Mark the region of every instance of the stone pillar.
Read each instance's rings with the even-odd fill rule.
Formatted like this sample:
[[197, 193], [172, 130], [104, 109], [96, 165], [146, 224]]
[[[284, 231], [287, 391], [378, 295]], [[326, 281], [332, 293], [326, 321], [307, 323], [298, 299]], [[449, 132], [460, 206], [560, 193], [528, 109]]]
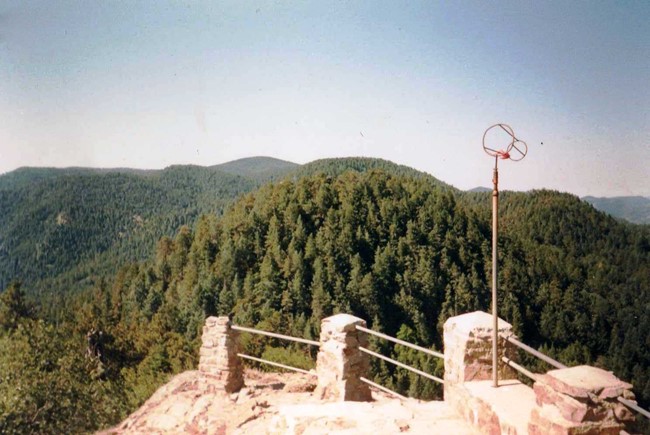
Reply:
[[320, 348], [317, 358], [317, 368], [318, 382], [315, 394], [322, 399], [338, 401], [368, 401], [372, 400], [369, 386], [359, 379], [367, 375], [369, 364], [367, 355], [359, 350], [359, 346], [367, 347], [367, 335], [356, 330], [356, 325], [366, 327], [366, 322], [359, 318], [346, 314], [339, 314], [322, 320], [320, 338]]
[[237, 355], [238, 351], [238, 346], [237, 339], [238, 333], [230, 328], [231, 323], [228, 317], [208, 317], [203, 328], [202, 343], [200, 350], [200, 354], [199, 371], [209, 376], [218, 378], [225, 391], [229, 393], [238, 391], [244, 386], [243, 373], [243, 368], [241, 360]]
[[618, 434], [625, 428], [625, 423], [634, 420], [634, 415], [622, 404], [617, 401], [618, 396], [631, 400], [635, 398], [631, 391], [632, 385], [619, 380], [610, 372], [592, 366], [577, 366], [569, 368], [553, 370], [543, 375], [539, 375], [533, 387], [536, 399], [537, 408], [533, 409], [529, 426], [529, 434]]
[[[492, 344], [493, 316], [484, 312], [477, 311], [450, 318], [444, 323], [444, 359], [445, 365], [444, 382], [444, 399], [460, 416], [486, 434], [499, 434], [504, 433], [521, 435], [522, 432], [516, 430], [506, 420], [500, 417], [494, 407], [493, 398], [487, 398], [473, 389], [478, 386], [487, 387], [487, 393], [506, 392], [504, 385], [509, 384], [507, 391], [512, 391], [511, 386], [517, 374], [501, 361], [501, 356], [514, 357], [514, 348], [500, 337], [499, 344], [498, 367], [500, 388], [492, 388]], [[500, 334], [512, 335], [512, 326], [499, 318], [498, 325]], [[531, 407], [534, 405], [530, 396]]]
[[[487, 380], [492, 379], [492, 336], [493, 322], [492, 315], [479, 311], [450, 318], [445, 322], [444, 327], [445, 393], [448, 385], [455, 385], [470, 381]], [[515, 349], [500, 337], [499, 344], [499, 379], [515, 379], [517, 374], [500, 360], [503, 355], [513, 359]], [[498, 319], [499, 334], [512, 335], [512, 326], [503, 320]]]

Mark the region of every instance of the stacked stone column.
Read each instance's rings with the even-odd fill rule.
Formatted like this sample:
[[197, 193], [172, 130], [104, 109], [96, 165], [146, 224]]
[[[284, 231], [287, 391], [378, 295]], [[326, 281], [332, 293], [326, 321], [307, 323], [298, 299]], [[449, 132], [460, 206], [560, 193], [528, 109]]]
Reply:
[[[493, 317], [485, 312], [477, 311], [450, 318], [444, 323], [444, 358], [445, 362], [444, 385], [444, 399], [464, 418], [472, 424], [480, 428], [482, 433], [499, 434], [503, 432], [500, 420], [489, 402], [474, 396], [466, 384], [476, 381], [489, 382], [492, 378], [492, 345]], [[512, 335], [512, 325], [498, 318], [499, 337], [498, 374], [500, 382], [504, 380], [516, 378], [516, 373], [509, 367], [501, 362], [501, 357], [506, 356], [511, 359], [514, 355], [514, 349], [501, 338], [501, 334]]]
[[244, 386], [243, 371], [243, 367], [240, 359], [237, 355], [238, 352], [237, 331], [231, 329], [231, 324], [228, 317], [208, 317], [203, 328], [202, 343], [200, 350], [200, 354], [199, 371], [211, 377], [216, 377], [226, 392], [230, 393], [238, 391]]
[[359, 378], [367, 376], [369, 365], [368, 356], [359, 350], [359, 346], [367, 347], [367, 337], [365, 333], [356, 330], [357, 325], [365, 327], [367, 322], [359, 318], [345, 314], [339, 314], [323, 320], [321, 324], [320, 349], [317, 358], [317, 368], [318, 382], [315, 394], [322, 399], [337, 401], [368, 401], [372, 400], [369, 387]]
[[[492, 341], [493, 317], [485, 312], [477, 311], [450, 318], [444, 323], [445, 393], [447, 392], [447, 386], [457, 385], [466, 382], [492, 379]], [[513, 358], [515, 353], [513, 347], [500, 337], [512, 335], [512, 326], [500, 318], [498, 322], [499, 342], [498, 369], [499, 379], [511, 379], [516, 377], [516, 373], [508, 366], [500, 361], [502, 356]]]

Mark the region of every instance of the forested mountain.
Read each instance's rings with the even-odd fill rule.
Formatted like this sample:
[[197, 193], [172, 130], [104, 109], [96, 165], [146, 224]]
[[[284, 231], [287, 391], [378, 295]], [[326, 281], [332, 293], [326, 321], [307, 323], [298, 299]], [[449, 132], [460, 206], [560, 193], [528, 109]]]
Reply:
[[253, 178], [262, 181], [266, 181], [280, 177], [293, 169], [295, 169], [300, 166], [294, 163], [278, 159], [267, 157], [249, 157], [217, 165], [211, 167], [227, 173]]
[[472, 193], [491, 192], [492, 190], [492, 188], [485, 187], [481, 186], [478, 186], [467, 191], [467, 192]]
[[407, 166], [397, 164], [383, 159], [358, 157], [349, 157], [347, 158], [333, 158], [317, 160], [301, 166], [293, 171], [290, 172], [288, 178], [294, 180], [298, 179], [305, 176], [311, 176], [319, 174], [335, 177], [347, 172], [366, 172], [375, 169], [384, 171], [390, 174], [425, 180], [432, 185], [442, 188], [457, 191], [456, 189], [427, 173], [412, 168]]
[[587, 196], [581, 199], [593, 205], [595, 208], [618, 218], [624, 219], [630, 222], [640, 224], [650, 224], [650, 198], [639, 196], [609, 197], [611, 198]]
[[[152, 251], [157, 240], [164, 235], [173, 235], [183, 224], [192, 226], [200, 214], [220, 214], [236, 197], [257, 187], [271, 177], [279, 176], [283, 169], [288, 170], [295, 165], [267, 157], [220, 165], [231, 169], [227, 172], [216, 167], [174, 166], [161, 170], [99, 169], [75, 168], [62, 169], [46, 168], [23, 168], [0, 177], [0, 288], [5, 288], [11, 279], [19, 279], [29, 293], [42, 293], [44, 289], [53, 294], [75, 291], [107, 274], [114, 275], [122, 263], [146, 258]], [[237, 168], [241, 169], [246, 176], [231, 173]]]
[[114, 274], [123, 263], [146, 258], [152, 251], [157, 240], [164, 235], [173, 236], [183, 224], [192, 227], [200, 214], [220, 214], [234, 199], [268, 181], [284, 177], [295, 178], [320, 172], [335, 175], [349, 170], [364, 171], [374, 168], [382, 168], [393, 173], [425, 178], [434, 184], [446, 185], [427, 174], [380, 159], [358, 158], [325, 159], [301, 166], [290, 162], [267, 157], [252, 157], [209, 167], [174, 165], [163, 170], [69, 168], [22, 168], [0, 177], [0, 288], [5, 288], [11, 280], [19, 280], [28, 294], [38, 295], [39, 299], [55, 297], [91, 286]]
[[[365, 159], [333, 159], [307, 165], [238, 199], [221, 217], [213, 212], [201, 216], [193, 226], [182, 226], [173, 238], [162, 236], [149, 259], [124, 265], [112, 278], [98, 282], [92, 290], [67, 300], [54, 321], [42, 320], [15, 285], [0, 295], [0, 348], [11, 350], [0, 355], [0, 373], [24, 373], [0, 381], [0, 433], [22, 425], [36, 432], [70, 432], [91, 430], [115, 421], [144, 401], [170, 374], [195, 367], [201, 326], [206, 315], [231, 314], [237, 324], [315, 339], [322, 318], [340, 311], [364, 317], [372, 328], [431, 348], [442, 349], [441, 325], [450, 316], [479, 309], [490, 311], [490, 193], [461, 193], [429, 176], [388, 162]], [[523, 340], [568, 364], [588, 363], [606, 367], [634, 385], [638, 399], [647, 408], [650, 398], [650, 227], [620, 223], [571, 195], [548, 191], [504, 192], [501, 197], [500, 268], [500, 312]], [[373, 379], [394, 389], [423, 398], [441, 397], [438, 385], [373, 360]], [[302, 367], [313, 365], [311, 349], [242, 335], [245, 352]], [[440, 376], [442, 362], [371, 339], [371, 346], [390, 356]], [[66, 426], [58, 415], [91, 415], [88, 420], [72, 418]]]

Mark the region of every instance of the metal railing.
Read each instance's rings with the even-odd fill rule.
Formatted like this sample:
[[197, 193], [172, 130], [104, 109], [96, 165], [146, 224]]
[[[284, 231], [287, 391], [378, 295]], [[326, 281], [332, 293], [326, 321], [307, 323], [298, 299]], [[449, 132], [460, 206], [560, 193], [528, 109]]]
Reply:
[[618, 401], [629, 408], [630, 408], [641, 414], [647, 418], [650, 419], [650, 412], [640, 407], [633, 401], [619, 397], [618, 396]]
[[356, 329], [378, 337], [385, 339], [404, 346], [423, 352], [436, 357], [445, 359], [442, 353], [431, 350], [393, 337], [385, 334], [374, 331], [374, 330], [363, 327], [357, 325]]
[[389, 389], [369, 380], [369, 379], [360, 376], [360, 380], [365, 383], [380, 390], [384, 392], [395, 396], [399, 398], [404, 400], [408, 398], [394, 391]]
[[[312, 340], [285, 335], [237, 325], [232, 325], [231, 329], [243, 332], [271, 337], [316, 346], [320, 346], [319, 342]], [[295, 367], [252, 356], [238, 352], [237, 356], [241, 358], [293, 371], [317, 377], [316, 373]], [[377, 389], [386, 393], [391, 394], [401, 399], [406, 399], [406, 397], [396, 392], [378, 384], [364, 377], [360, 377], [361, 381]], [[410, 345], [418, 348], [420, 347], [409, 343], [403, 342], [406, 345]], [[420, 372], [424, 376], [431, 376], [423, 372]], [[419, 371], [406, 366], [405, 367], [411, 370]], [[372, 333], [375, 331], [369, 331]], [[396, 364], [402, 364], [398, 362]], [[385, 336], [391, 338], [393, 337]]]
[[567, 368], [567, 366], [563, 364], [558, 361], [553, 359], [529, 346], [523, 343], [515, 338], [511, 335], [502, 335], [502, 338], [506, 341], [511, 343], [529, 353], [538, 358], [559, 369]]
[[232, 325], [231, 328], [234, 330], [272, 337], [312, 345], [316, 346], [320, 346], [319, 342], [312, 340], [295, 337], [285, 335], [251, 328], [244, 327], [236, 325]]
[[385, 356], [360, 346], [359, 349], [363, 352], [391, 363], [395, 365], [403, 368], [422, 376], [440, 383], [444, 383], [444, 381], [440, 378], [422, 371], [414, 368], [398, 361]]
[[237, 356], [246, 359], [262, 363], [289, 370], [291, 370], [305, 374], [314, 376], [318, 376], [313, 372], [291, 366], [286, 365], [259, 358], [250, 356], [245, 354], [238, 353]]
[[[231, 329], [239, 331], [281, 339], [316, 346], [320, 346], [320, 343], [316, 341], [302, 338], [285, 335], [236, 325], [231, 325]], [[289, 370], [313, 376], [317, 376], [316, 373], [299, 368], [248, 355], [241, 353], [236, 354], [241, 358]]]
[[537, 379], [537, 374], [534, 373], [529, 371], [523, 367], [511, 360], [511, 359], [504, 356], [502, 360], [505, 364], [523, 374], [528, 377], [534, 381], [538, 380]]
[[[510, 335], [500, 335], [504, 340], [518, 347], [532, 355], [559, 369], [567, 368], [567, 366], [523, 343]], [[505, 364], [528, 377], [535, 382], [539, 375], [529, 371], [505, 356], [501, 358]], [[650, 412], [638, 406], [635, 402], [618, 396], [617, 401], [629, 408], [639, 413], [650, 420]]]
[[[357, 325], [356, 328], [357, 330], [392, 342], [400, 345], [405, 346], [430, 355], [440, 358], [445, 358], [442, 353], [428, 349], [382, 333]], [[367, 354], [391, 363], [397, 366], [439, 383], [444, 384], [444, 380], [440, 378], [415, 368], [391, 358], [385, 356], [361, 346], [359, 346], [359, 350]], [[406, 399], [406, 397], [394, 391], [363, 378], [361, 380], [383, 391], [394, 395], [402, 399]]]
[[[444, 358], [443, 354], [370, 329], [356, 325], [357, 330], [419, 351], [440, 358]], [[556, 368], [560, 369], [567, 368], [567, 366], [527, 345], [510, 335], [500, 335], [503, 339]], [[359, 345], [359, 350], [369, 355], [383, 360], [439, 383], [444, 384], [444, 380], [440, 378], [378, 353]], [[319, 347], [320, 343], [316, 341], [235, 325], [231, 325], [233, 330], [287, 340]], [[237, 353], [241, 358], [313, 376], [318, 376], [314, 372], [241, 353]], [[504, 356], [502, 360], [505, 364], [534, 381], [538, 379], [539, 374], [534, 373], [526, 369], [509, 358]], [[650, 412], [638, 406], [634, 401], [618, 397], [618, 401], [627, 407], [650, 419]], [[359, 377], [361, 381], [373, 387], [402, 399], [407, 397], [363, 377]]]

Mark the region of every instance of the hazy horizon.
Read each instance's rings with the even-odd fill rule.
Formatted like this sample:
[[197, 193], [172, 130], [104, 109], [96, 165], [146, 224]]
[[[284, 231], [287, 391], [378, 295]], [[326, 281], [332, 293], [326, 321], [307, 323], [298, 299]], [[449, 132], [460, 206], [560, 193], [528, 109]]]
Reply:
[[362, 156], [381, 158], [421, 170], [462, 190], [490, 185], [493, 160], [482, 154], [481, 139], [485, 129], [496, 122], [508, 123], [529, 146], [529, 154], [521, 163], [500, 162], [501, 187], [507, 190], [553, 189], [583, 196], [650, 196], [650, 63], [650, 3], [541, 2], [537, 3], [465, 1], [451, 4], [368, 2], [337, 3], [193, 2], [87, 3], [8, 0], [0, 8], [0, 174], [24, 166], [159, 169], [175, 164], [214, 165], [260, 154], [301, 164], [323, 158]]
[[[279, 159], [272, 156], [263, 156], [260, 155], [256, 156], [243, 157], [238, 159], [201, 165], [196, 163], [174, 164], [159, 168], [141, 167], [116, 167], [84, 166], [23, 166], [4, 173], [0, 173], [0, 177], [16, 170], [29, 168], [42, 169], [84, 169], [107, 170], [118, 170], [123, 169], [127, 170], [150, 171], [160, 171], [172, 166], [183, 165], [205, 167], [211, 167], [246, 159], [257, 158], [270, 158], [300, 165], [308, 164], [317, 160], [321, 160], [320, 158], [310, 162], [303, 163], [299, 163], [283, 159]], [[479, 185], [463, 189], [435, 176], [435, 174], [429, 174], [441, 181], [451, 185], [456, 188], [462, 191], [471, 191], [475, 189], [483, 189], [492, 190], [491, 184]], [[627, 195], [599, 196], [587, 194], [588, 195], [577, 195], [582, 198], [586, 197], [603, 198], [632, 197], [640, 197], [650, 199], [650, 196], [638, 195]], [[331, 157], [334, 158], [373, 158], [365, 156], [345, 156], [343, 157]], [[508, 191], [519, 191], [521, 190], [505, 188], [499, 190]], [[526, 190], [528, 191], [536, 189], [551, 189], [542, 187]], [[560, 192], [573, 193], [563, 190], [559, 190]], [[329, 159], [327, 156], [321, 159]]]

